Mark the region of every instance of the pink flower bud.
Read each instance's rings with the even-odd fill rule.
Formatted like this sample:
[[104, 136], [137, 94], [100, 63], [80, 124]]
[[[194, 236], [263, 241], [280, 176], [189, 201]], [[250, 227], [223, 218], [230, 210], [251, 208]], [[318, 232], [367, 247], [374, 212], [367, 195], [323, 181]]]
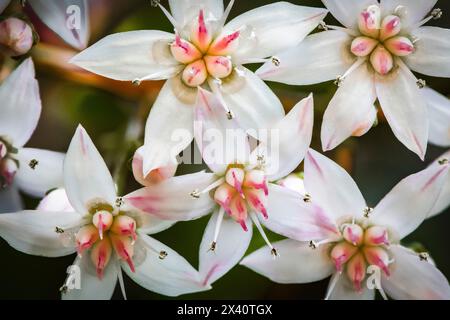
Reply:
[[99, 232], [100, 239], [103, 239], [103, 233], [108, 230], [111, 226], [113, 221], [113, 217], [111, 213], [107, 211], [99, 211], [94, 214], [92, 221], [93, 225], [98, 229], [98, 234]]
[[242, 187], [244, 180], [245, 176], [245, 172], [244, 169], [240, 168], [230, 168], [226, 173], [225, 178], [226, 182], [231, 186], [242, 196], [244, 196], [243, 193]]
[[112, 244], [113, 247], [116, 253], [122, 260], [126, 261], [130, 268], [132, 272], [135, 272], [135, 269], [134, 264], [132, 259], [134, 252], [134, 248], [132, 240], [127, 236], [119, 236], [112, 234], [111, 233], [110, 237]]
[[99, 236], [97, 228], [92, 225], [88, 225], [84, 227], [83, 227], [77, 232], [76, 237], [76, 241], [77, 251], [80, 256], [81, 256], [83, 252], [91, 247], [98, 240]]
[[116, 234], [122, 236], [130, 236], [135, 241], [137, 237], [136, 232], [136, 221], [132, 218], [128, 216], [122, 215], [120, 215], [115, 218], [110, 230]]
[[211, 46], [208, 51], [209, 55], [227, 55], [233, 52], [237, 47], [239, 43], [239, 41], [240, 31], [237, 31], [230, 34], [216, 39], [211, 45]]
[[206, 24], [204, 16], [204, 11], [200, 10], [197, 21], [194, 24], [191, 33], [191, 40], [197, 47], [201, 52], [206, 52], [212, 40], [212, 33], [210, 29]]
[[381, 21], [380, 20], [380, 9], [378, 5], [371, 5], [365, 10], [360, 14], [358, 21], [358, 25], [361, 32], [363, 34], [370, 37], [377, 38], [379, 35]]
[[214, 199], [219, 205], [223, 207], [228, 214], [231, 214], [230, 209], [232, 199], [236, 193], [236, 191], [234, 188], [227, 184], [221, 184], [216, 190], [214, 194]]
[[415, 49], [413, 44], [409, 38], [400, 36], [389, 39], [384, 43], [387, 50], [388, 50], [393, 54], [397, 56], [406, 56], [414, 52]]
[[393, 58], [389, 51], [387, 51], [384, 47], [380, 45], [373, 51], [370, 57], [370, 61], [375, 71], [382, 75], [385, 75], [391, 71], [393, 67], [394, 63]]
[[4, 20], [0, 23], [0, 49], [10, 56], [19, 56], [27, 53], [31, 48], [33, 44], [33, 33], [31, 28], [26, 22], [22, 20], [17, 18], [12, 17]]
[[222, 56], [205, 56], [204, 59], [208, 71], [211, 76], [217, 78], [224, 78], [230, 75], [233, 69], [233, 66], [230, 58]]
[[387, 245], [389, 244], [388, 239], [388, 233], [386, 228], [378, 226], [375, 226], [368, 228], [365, 233], [365, 238], [364, 240], [367, 245], [377, 246], [382, 245]]
[[378, 42], [377, 40], [367, 37], [357, 37], [352, 41], [351, 48], [351, 52], [357, 56], [362, 57], [369, 55], [375, 48], [377, 46]]
[[198, 49], [194, 45], [187, 41], [183, 39], [181, 39], [179, 35], [176, 35], [176, 40], [172, 43], [170, 47], [173, 57], [179, 62], [186, 64], [190, 63], [201, 58], [203, 56]]
[[254, 211], [261, 213], [265, 219], [268, 219], [267, 207], [268, 203], [268, 198], [265, 194], [263, 190], [253, 189], [251, 189], [247, 191], [246, 192], [247, 201]]
[[354, 246], [350, 244], [345, 242], [341, 242], [334, 246], [331, 252], [331, 258], [333, 261], [338, 272], [342, 272], [343, 268], [343, 265], [355, 254], [358, 249]]
[[207, 78], [208, 74], [203, 60], [198, 60], [188, 65], [187, 65], [182, 74], [182, 78], [185, 84], [191, 87], [195, 87], [199, 86], [203, 84]]
[[92, 261], [96, 268], [98, 278], [101, 279], [103, 278], [104, 271], [109, 262], [112, 253], [112, 249], [110, 241], [108, 237], [102, 240], [97, 242], [93, 247], [90, 255]]
[[390, 274], [388, 266], [389, 262], [389, 257], [386, 251], [383, 249], [379, 247], [368, 247], [364, 248], [364, 253], [368, 263], [371, 265], [374, 265], [382, 269], [386, 276], [389, 276]]
[[266, 175], [264, 171], [260, 170], [250, 170], [246, 175], [244, 182], [245, 187], [259, 189], [263, 190], [265, 195], [267, 196], [268, 194], [268, 189]]
[[364, 236], [364, 232], [362, 228], [358, 225], [356, 224], [349, 224], [344, 227], [343, 234], [344, 239], [348, 242], [356, 246], [360, 245], [363, 241]]
[[381, 24], [380, 36], [380, 40], [383, 41], [398, 34], [401, 30], [401, 21], [399, 17], [394, 15], [389, 15], [384, 18]]
[[362, 254], [358, 253], [354, 256], [353, 256], [347, 264], [347, 274], [351, 281], [353, 282], [355, 290], [358, 292], [362, 292], [362, 281], [364, 280], [366, 272], [366, 263], [364, 258]]

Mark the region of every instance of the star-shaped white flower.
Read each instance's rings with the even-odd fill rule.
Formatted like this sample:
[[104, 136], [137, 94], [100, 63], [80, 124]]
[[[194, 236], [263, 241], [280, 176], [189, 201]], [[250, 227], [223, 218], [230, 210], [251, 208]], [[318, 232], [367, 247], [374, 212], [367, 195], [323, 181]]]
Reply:
[[125, 296], [121, 268], [127, 273], [129, 277], [146, 289], [165, 295], [174, 296], [209, 289], [201, 281], [199, 273], [180, 255], [168, 247], [147, 235], [167, 228], [172, 224], [154, 218], [124, 204], [122, 198], [117, 197], [114, 183], [106, 165], [85, 130], [79, 126], [71, 142], [64, 164], [64, 185], [70, 205], [61, 201], [65, 195], [62, 190], [54, 195], [61, 205], [61, 212], [47, 211], [45, 201], [37, 210], [25, 211], [0, 215], [0, 236], [16, 249], [28, 254], [55, 257], [63, 256], [78, 252], [74, 265], [79, 267], [81, 288], [70, 288], [71, 278], [62, 286], [62, 299], [110, 299], [118, 280]]
[[[396, 137], [409, 149], [424, 159], [429, 133], [429, 118], [427, 112], [427, 96], [419, 89], [426, 84], [414, 76], [411, 70], [431, 76], [450, 77], [450, 30], [436, 27], [427, 27], [421, 26], [431, 19], [440, 17], [440, 9], [431, 10], [437, 1], [373, 0], [322, 0], [333, 15], [344, 27], [327, 26], [330, 30], [309, 36], [296, 48], [277, 54], [280, 62], [279, 68], [267, 63], [256, 72], [263, 79], [298, 85], [306, 85], [336, 79], [339, 86], [324, 115], [321, 134], [322, 146], [324, 151], [334, 148], [350, 136], [360, 136], [366, 133], [373, 125], [376, 118], [374, 103], [378, 101]], [[424, 16], [431, 11], [430, 16]]]
[[33, 61], [29, 58], [16, 68], [0, 86], [0, 186], [1, 208], [2, 212], [13, 210], [19, 210], [21, 200], [17, 192], [16, 186], [23, 191], [35, 197], [42, 197], [50, 189], [62, 186], [62, 167], [64, 155], [62, 153], [39, 149], [24, 147], [33, 133], [38, 123], [41, 112], [41, 103], [38, 84], [35, 78], [35, 73]]
[[210, 89], [222, 100], [230, 118], [235, 117], [241, 127], [257, 129], [269, 127], [274, 120], [281, 119], [285, 114], [280, 102], [267, 85], [252, 72], [241, 65], [248, 63], [258, 63], [280, 51], [296, 45], [311, 31], [316, 27], [326, 14], [326, 9], [299, 6], [284, 2], [273, 3], [244, 13], [225, 24], [234, 1], [231, 1], [224, 11], [223, 0], [171, 0], [169, 3], [172, 14], [160, 6], [174, 26], [175, 34], [159, 31], [147, 30], [119, 33], [108, 36], [74, 57], [71, 62], [92, 72], [117, 80], [135, 81], [168, 79], [153, 106], [147, 121], [143, 154], [144, 158], [144, 177], [155, 169], [176, 163], [175, 156], [191, 143], [193, 136], [193, 107], [196, 100], [198, 87]]
[[[277, 262], [266, 258], [265, 252], [268, 248], [263, 248], [251, 254], [242, 261], [244, 265], [276, 282], [283, 283], [307, 283], [317, 281], [332, 276], [326, 297], [330, 299], [373, 299], [375, 294], [372, 283], [386, 299], [386, 295], [396, 299], [450, 299], [450, 287], [446, 278], [429, 260], [426, 253], [419, 254], [400, 245], [400, 241], [416, 229], [430, 214], [449, 176], [449, 162], [442, 162], [406, 178], [399, 183], [372, 209], [368, 207], [356, 184], [346, 171], [331, 160], [310, 149], [305, 158], [305, 188], [310, 197], [308, 202], [302, 202], [297, 191], [291, 191], [292, 201], [284, 207], [285, 214], [292, 218], [283, 222], [279, 229], [279, 233], [291, 238], [275, 243], [281, 255]], [[308, 233], [308, 229], [316, 232], [320, 229], [323, 236], [318, 237]], [[304, 221], [311, 221], [315, 228], [304, 228]], [[374, 277], [369, 276], [378, 270]], [[309, 237], [309, 242], [298, 242], [304, 241]]]
[[[199, 89], [199, 95], [195, 110], [195, 139], [204, 160], [213, 173], [203, 172], [169, 179], [157, 185], [144, 188], [125, 197], [126, 202], [155, 217], [175, 221], [183, 221], [195, 219], [214, 212], [205, 230], [199, 252], [200, 258], [199, 269], [204, 285], [209, 285], [221, 277], [240, 261], [248, 248], [252, 235], [253, 223], [271, 248], [265, 253], [269, 256], [278, 254], [275, 248], [271, 245], [262, 228], [261, 223], [274, 230], [285, 219], [284, 208], [287, 189], [271, 183], [293, 171], [303, 159], [312, 137], [313, 117], [313, 99], [311, 95], [298, 103], [285, 117], [274, 124], [270, 131], [276, 133], [273, 137], [270, 133], [252, 152], [247, 134], [233, 121], [228, 120], [223, 104], [215, 95], [203, 89]], [[185, 209], [190, 202], [190, 211]], [[212, 135], [217, 135], [217, 141]]]

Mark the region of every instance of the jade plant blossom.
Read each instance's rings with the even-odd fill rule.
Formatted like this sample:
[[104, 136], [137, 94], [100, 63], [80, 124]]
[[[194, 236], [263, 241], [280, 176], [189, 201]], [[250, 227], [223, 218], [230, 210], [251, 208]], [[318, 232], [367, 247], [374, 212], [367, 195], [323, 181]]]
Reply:
[[[374, 299], [376, 287], [384, 298], [407, 299], [450, 299], [450, 287], [446, 278], [433, 264], [426, 253], [416, 253], [400, 244], [400, 240], [415, 230], [429, 214], [449, 176], [449, 163], [444, 161], [415, 174], [410, 175], [395, 186], [373, 209], [369, 208], [354, 181], [347, 172], [331, 160], [310, 149], [305, 157], [305, 188], [310, 196], [308, 202], [300, 201], [297, 191], [291, 191], [291, 201], [286, 201], [284, 209], [291, 218], [284, 220], [279, 229], [280, 233], [291, 238], [275, 243], [280, 253], [278, 261], [267, 259], [265, 252], [268, 248], [262, 248], [246, 257], [241, 263], [276, 282], [283, 283], [307, 283], [317, 281], [332, 275], [326, 296], [327, 299]], [[315, 221], [315, 229], [321, 230], [322, 237], [313, 236], [304, 225], [304, 221]]]
[[62, 167], [64, 155], [62, 153], [33, 148], [24, 147], [36, 128], [41, 114], [41, 103], [38, 84], [35, 78], [35, 73], [33, 61], [29, 58], [20, 64], [0, 85], [0, 194], [6, 192], [5, 187], [9, 195], [1, 201], [0, 210], [12, 210], [8, 202], [18, 199], [17, 188], [35, 197], [42, 197], [50, 189], [62, 186]]
[[338, 88], [324, 115], [321, 133], [322, 147], [324, 151], [333, 149], [350, 136], [362, 136], [375, 124], [377, 111], [374, 104], [377, 100], [395, 136], [409, 149], [424, 159], [429, 133], [429, 118], [427, 112], [427, 97], [421, 89], [426, 84], [423, 80], [417, 79], [411, 71], [438, 77], [450, 77], [450, 30], [436, 27], [423, 26], [428, 20], [441, 17], [441, 11], [433, 8], [437, 1], [375, 0], [322, 0], [333, 15], [344, 27], [326, 26], [329, 30], [309, 36], [298, 47], [277, 54], [279, 67], [267, 62], [256, 73], [263, 79], [298, 85], [305, 85], [336, 79]]
[[[166, 295], [175, 296], [186, 293], [204, 290], [205, 286], [200, 281], [199, 273], [181, 256], [163, 244], [147, 235], [162, 230], [169, 225], [164, 222], [160, 223], [155, 219], [123, 204], [121, 198], [116, 195], [115, 185], [106, 165], [85, 130], [79, 126], [70, 144], [64, 164], [65, 191], [73, 211], [62, 205], [60, 212], [39, 210], [4, 214], [0, 216], [0, 236], [16, 249], [25, 253], [50, 257], [64, 256], [75, 252], [79, 253], [74, 263], [80, 270], [80, 288], [72, 287], [73, 281], [70, 277], [61, 288], [63, 299], [110, 299], [118, 279], [125, 297], [124, 285], [121, 268], [125, 271], [133, 281], [150, 290]], [[59, 194], [61, 200], [64, 194]]]
[[[282, 119], [274, 123], [270, 129], [278, 134], [271, 136], [252, 151], [247, 134], [232, 120], [228, 120], [222, 103], [214, 94], [203, 89], [199, 89], [198, 100], [194, 110], [196, 122], [195, 131], [195, 139], [204, 160], [213, 173], [197, 173], [198, 177], [205, 176], [203, 188], [196, 187], [186, 178], [178, 177], [178, 186], [173, 182], [166, 183], [169, 179], [159, 185], [143, 188], [125, 197], [125, 202], [157, 218], [178, 221], [192, 220], [213, 212], [203, 236], [199, 251], [199, 270], [204, 286], [210, 285], [236, 265], [246, 252], [252, 237], [253, 223], [270, 247], [267, 256], [277, 256], [277, 250], [270, 243], [261, 225], [276, 225], [281, 214], [276, 211], [283, 211], [284, 188], [272, 183], [293, 171], [301, 162], [311, 140], [313, 123], [313, 99], [311, 95], [301, 101]], [[171, 204], [161, 200], [161, 194], [165, 194], [169, 188], [180, 190], [176, 194], [190, 195], [202, 210], [195, 209], [187, 211], [173, 210], [180, 198], [170, 198]], [[214, 138], [214, 133], [221, 133], [215, 137], [230, 138], [226, 141]]]
[[260, 63], [277, 52], [296, 45], [310, 32], [316, 27], [326, 14], [326, 9], [299, 6], [284, 2], [278, 2], [248, 11], [225, 24], [234, 2], [232, 0], [224, 11], [223, 0], [169, 0], [172, 15], [155, 0], [174, 26], [175, 34], [160, 31], [148, 30], [119, 33], [108, 36], [74, 57], [71, 62], [87, 70], [116, 80], [131, 81], [137, 84], [145, 80], [167, 80], [153, 106], [147, 121], [143, 154], [144, 158], [144, 176], [157, 168], [176, 163], [176, 156], [191, 143], [193, 136], [193, 110], [199, 86], [211, 90], [223, 101], [229, 118], [235, 118], [244, 129], [267, 128], [274, 119], [281, 119], [285, 114], [280, 102], [268, 86], [252, 72], [241, 65], [248, 63]]

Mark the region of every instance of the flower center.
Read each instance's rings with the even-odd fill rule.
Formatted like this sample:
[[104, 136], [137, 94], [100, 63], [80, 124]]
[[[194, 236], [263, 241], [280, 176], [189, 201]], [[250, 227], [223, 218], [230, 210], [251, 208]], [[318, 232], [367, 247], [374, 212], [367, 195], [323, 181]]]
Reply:
[[232, 72], [233, 68], [233, 64], [229, 54], [237, 48], [240, 32], [236, 31], [230, 34], [215, 37], [213, 27], [205, 21], [203, 10], [200, 10], [197, 21], [193, 25], [190, 31], [189, 39], [183, 39], [178, 33], [174, 42], [170, 44], [170, 49], [173, 56], [177, 61], [184, 65], [181, 77], [184, 83], [191, 87], [196, 87], [202, 85], [209, 77], [218, 78], [224, 78], [229, 76]]
[[404, 57], [414, 52], [414, 45], [410, 38], [401, 34], [402, 28], [400, 17], [396, 15], [388, 15], [382, 18], [379, 5], [371, 5], [360, 14], [358, 21], [359, 30], [361, 35], [353, 39], [351, 46], [351, 52], [358, 57], [368, 57], [371, 65], [376, 72], [382, 75], [386, 75], [393, 69], [395, 61], [394, 57]]
[[110, 210], [98, 210], [91, 215], [89, 223], [80, 228], [75, 237], [76, 241], [77, 251], [80, 256], [88, 249], [92, 263], [95, 265], [98, 277], [101, 279], [106, 268], [110, 260], [113, 250], [119, 258], [127, 262], [131, 270], [135, 270], [133, 261], [134, 245], [137, 237], [136, 232], [137, 225], [135, 219], [121, 212], [115, 216]]
[[371, 265], [379, 267], [388, 276], [390, 275], [388, 266], [390, 261], [386, 248], [388, 244], [388, 233], [385, 227], [373, 226], [365, 228], [359, 224], [353, 222], [341, 224], [342, 240], [334, 244], [330, 252], [330, 256], [334, 263], [337, 271], [341, 273], [345, 271], [350, 280], [353, 282], [355, 288], [359, 293], [362, 289], [361, 285], [366, 276], [366, 268]]
[[228, 168], [222, 182], [217, 188], [214, 193], [214, 200], [224, 209], [226, 213], [239, 223], [246, 232], [247, 228], [245, 222], [249, 212], [259, 212], [267, 219], [267, 207], [268, 187], [265, 172], [259, 169], [246, 170], [243, 166], [237, 165], [233, 165]]
[[0, 187], [8, 186], [12, 184], [14, 177], [18, 169], [18, 161], [14, 158], [14, 154], [16, 154], [17, 150], [11, 144], [7, 142], [7, 139], [2, 139], [0, 136]]

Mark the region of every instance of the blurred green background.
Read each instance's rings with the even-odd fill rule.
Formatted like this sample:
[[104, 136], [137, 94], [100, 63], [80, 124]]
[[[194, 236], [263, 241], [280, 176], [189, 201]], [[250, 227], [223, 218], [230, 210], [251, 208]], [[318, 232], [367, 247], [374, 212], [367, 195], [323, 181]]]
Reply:
[[[63, 58], [57, 59], [59, 50], [70, 50], [36, 22], [37, 28], [42, 28], [42, 40], [50, 44], [57, 53], [46, 47], [36, 47], [33, 53], [43, 102], [43, 113], [38, 127], [28, 146], [65, 151], [78, 123], [82, 124], [88, 131], [113, 172], [131, 157], [132, 152], [139, 141], [124, 138], [130, 123], [143, 124], [161, 83], [150, 83], [137, 88], [128, 83], [121, 83], [95, 77], [82, 73], [74, 74]], [[369, 205], [373, 206], [398, 182], [406, 176], [422, 169], [446, 150], [429, 145], [425, 164], [398, 142], [385, 121], [380, 121], [379, 125], [361, 138], [350, 138], [335, 150], [326, 154], [349, 170], [359, 186]], [[75, 255], [62, 258], [42, 258], [25, 255], [13, 249], [0, 239], [0, 299], [59, 299], [59, 288], [66, 278], [66, 268], [73, 262]], [[188, 299], [323, 299], [329, 279], [308, 285], [278, 285], [242, 266], [238, 266], [214, 284], [212, 290], [203, 293], [181, 296]], [[115, 32], [145, 29], [156, 29], [171, 31], [171, 26], [160, 10], [151, 6], [149, 0], [90, 0], [92, 29], [91, 44], [106, 35]], [[450, 279], [450, 258], [449, 254], [450, 234], [450, 209], [440, 215], [426, 222], [415, 232], [406, 239], [405, 244], [418, 241], [428, 250], [442, 272]], [[298, 87], [270, 83], [271, 87], [281, 99], [287, 111], [298, 101], [313, 91], [315, 99], [315, 126], [312, 147], [321, 151], [319, 136], [322, 114], [336, 89], [332, 81], [314, 86]], [[175, 249], [197, 268], [198, 264], [198, 248], [209, 216], [196, 221], [180, 223], [154, 237]], [[125, 275], [128, 299], [167, 299], [142, 288]], [[244, 1], [237, 0], [231, 12], [232, 17], [251, 9], [275, 1], [261, 0]], [[419, 75], [433, 88], [445, 95], [450, 96], [449, 79], [432, 78]], [[442, 18], [428, 24], [450, 28], [450, 1], [439, 0], [437, 6], [445, 12]], [[301, 5], [323, 7], [320, 0], [297, 0], [289, 2]], [[252, 252], [265, 244], [256, 232], [248, 252]], [[180, 165], [178, 174], [196, 171], [202, 166]], [[127, 192], [135, 189], [139, 186], [131, 180], [131, 171], [127, 169]], [[35, 208], [37, 200], [24, 197], [28, 208]], [[113, 299], [123, 299], [117, 286]], [[281, 237], [269, 232], [269, 237], [273, 242]], [[325, 21], [331, 24], [338, 23], [329, 15]]]

